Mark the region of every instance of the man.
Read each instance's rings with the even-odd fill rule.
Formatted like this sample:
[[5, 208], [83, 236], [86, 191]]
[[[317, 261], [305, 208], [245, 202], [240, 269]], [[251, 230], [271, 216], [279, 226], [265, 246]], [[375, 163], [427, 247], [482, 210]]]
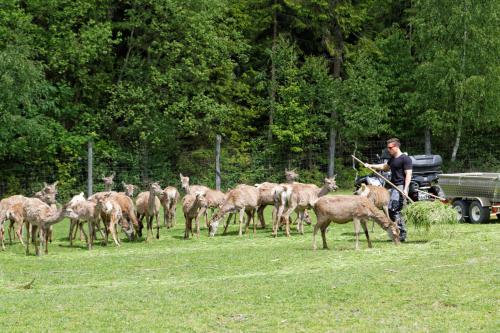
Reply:
[[[409, 156], [402, 153], [400, 149], [400, 141], [396, 138], [387, 139], [387, 149], [391, 157], [386, 163], [380, 164], [368, 164], [372, 169], [386, 171], [391, 171], [391, 182], [407, 195], [408, 195], [409, 188], [412, 175], [412, 161]], [[404, 242], [406, 240], [407, 230], [403, 219], [401, 215], [401, 211], [403, 207], [404, 197], [400, 192], [393, 188], [390, 188], [389, 214], [392, 220], [397, 223], [400, 233], [400, 241]]]

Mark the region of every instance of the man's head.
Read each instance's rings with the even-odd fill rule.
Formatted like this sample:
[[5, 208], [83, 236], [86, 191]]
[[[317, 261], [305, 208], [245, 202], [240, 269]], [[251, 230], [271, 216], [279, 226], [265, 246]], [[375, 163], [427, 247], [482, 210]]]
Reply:
[[396, 156], [400, 155], [401, 151], [400, 150], [400, 142], [398, 138], [392, 138], [388, 140], [387, 141], [387, 145], [386, 147], [389, 153], [392, 157], [396, 157]]

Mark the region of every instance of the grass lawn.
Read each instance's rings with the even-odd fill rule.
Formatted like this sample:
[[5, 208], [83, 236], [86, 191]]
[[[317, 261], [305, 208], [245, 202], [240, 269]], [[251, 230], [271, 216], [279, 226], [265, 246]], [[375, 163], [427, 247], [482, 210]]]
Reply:
[[[363, 234], [360, 241], [361, 251], [354, 251], [353, 224], [332, 225], [327, 233], [330, 250], [312, 250], [312, 227], [307, 225], [304, 237], [294, 232], [289, 240], [281, 234], [276, 240], [271, 237], [271, 227], [239, 237], [237, 225], [231, 225], [227, 236], [208, 237], [204, 228], [200, 239], [183, 240], [183, 216], [179, 208], [177, 226], [172, 230], [160, 229], [160, 240], [131, 242], [121, 233], [122, 245], [119, 249], [112, 242], [106, 247], [97, 245], [90, 253], [80, 241], [71, 249], [67, 240], [68, 220], [56, 225], [54, 242], [49, 245], [49, 254], [41, 257], [25, 256], [23, 247], [17, 242], [0, 253], [0, 328], [2, 332], [72, 331], [241, 332], [435, 332], [496, 331], [500, 330], [499, 311], [499, 275], [500, 231], [498, 223], [479, 225], [464, 224], [444, 227], [426, 234], [409, 227], [409, 241], [398, 247], [387, 241], [386, 233], [377, 226], [372, 234], [374, 249], [368, 249]], [[34, 279], [32, 287], [26, 290], [22, 287]], [[268, 221], [271, 209], [266, 210]]]

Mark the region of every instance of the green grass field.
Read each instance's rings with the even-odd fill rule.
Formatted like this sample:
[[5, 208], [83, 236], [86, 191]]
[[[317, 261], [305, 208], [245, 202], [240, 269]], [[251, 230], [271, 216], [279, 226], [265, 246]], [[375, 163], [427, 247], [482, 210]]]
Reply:
[[[55, 240], [49, 247], [49, 254], [41, 257], [25, 256], [22, 246], [17, 242], [0, 253], [0, 327], [2, 332], [73, 331], [238, 332], [440, 332], [499, 331], [499, 224], [444, 226], [426, 233], [409, 228], [409, 241], [398, 247], [387, 241], [386, 233], [377, 226], [372, 234], [374, 249], [368, 249], [362, 234], [360, 251], [354, 251], [353, 224], [331, 225], [328, 235], [330, 250], [312, 250], [312, 227], [307, 225], [304, 237], [294, 232], [289, 240], [282, 235], [273, 240], [270, 227], [238, 238], [236, 225], [230, 225], [229, 235], [209, 238], [204, 228], [200, 239], [183, 240], [183, 217], [179, 208], [176, 228], [169, 230], [161, 229], [160, 240], [128, 242], [122, 232], [122, 248], [117, 248], [112, 242], [106, 247], [97, 245], [90, 253], [80, 241], [71, 249], [67, 240], [68, 220], [62, 222], [55, 227]], [[22, 288], [35, 278], [30, 289]], [[270, 208], [265, 211], [269, 220]]]

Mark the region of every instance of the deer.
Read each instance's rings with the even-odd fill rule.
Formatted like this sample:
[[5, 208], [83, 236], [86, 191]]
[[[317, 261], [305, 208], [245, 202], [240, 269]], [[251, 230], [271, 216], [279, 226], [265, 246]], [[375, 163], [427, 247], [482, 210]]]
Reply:
[[289, 218], [292, 212], [296, 211], [299, 216], [299, 223], [297, 227], [300, 233], [303, 235], [304, 210], [312, 208], [314, 202], [319, 198], [338, 188], [334, 177], [324, 179], [324, 185], [320, 188], [313, 184], [292, 183], [285, 186], [285, 190], [280, 193], [280, 203], [281, 207], [286, 207], [286, 211], [281, 215], [279, 210], [277, 218], [273, 226], [273, 236], [276, 237], [279, 223], [285, 224], [285, 232], [287, 237], [290, 237]]
[[110, 232], [115, 243], [119, 248], [120, 242], [117, 236], [116, 226], [120, 224], [130, 240], [133, 232], [133, 225], [123, 218], [123, 215], [120, 204], [109, 195], [107, 196], [101, 196], [97, 198], [96, 203], [96, 210], [103, 216], [104, 214], [105, 228], [105, 246], [108, 242], [108, 236]]
[[316, 235], [318, 230], [321, 230], [321, 234], [323, 241], [323, 248], [326, 249], [328, 248], [326, 240], [326, 230], [331, 222], [342, 224], [352, 221], [354, 222], [356, 241], [355, 249], [359, 250], [359, 241], [360, 223], [363, 228], [369, 248], [372, 247], [366, 223], [368, 219], [372, 219], [385, 230], [390, 232], [393, 242], [397, 245], [400, 243], [399, 238], [399, 230], [396, 224], [378, 209], [375, 206], [372, 201], [365, 197], [354, 195], [338, 195], [334, 196], [324, 196], [316, 200], [314, 204], [314, 211], [317, 217], [317, 222], [313, 230], [313, 249], [316, 250]]
[[[87, 199], [97, 204], [97, 199], [101, 197], [108, 197], [112, 199], [118, 203], [122, 211], [122, 218], [127, 220], [129, 225], [131, 224], [139, 237], [143, 236], [142, 235], [142, 228], [139, 224], [137, 217], [136, 210], [133, 202], [131, 198], [122, 192], [117, 192], [112, 191], [108, 192], [98, 192]], [[135, 234], [129, 230], [126, 233], [128, 237], [133, 239], [135, 238]], [[105, 221], [106, 215], [99, 216]], [[97, 227], [100, 224], [96, 223]]]
[[254, 184], [259, 190], [259, 207], [257, 213], [262, 228], [266, 227], [263, 213], [266, 206], [269, 205], [273, 205], [272, 217], [273, 223], [276, 219], [277, 215], [280, 205], [279, 206], [280, 201], [279, 199], [281, 194], [285, 189], [286, 185], [294, 183], [297, 178], [298, 178], [298, 174], [293, 170], [289, 170], [285, 169], [286, 184], [281, 184], [266, 182], [259, 184]]
[[22, 204], [24, 213], [24, 221], [27, 230], [28, 240], [26, 243], [26, 255], [29, 255], [30, 233], [33, 233], [35, 240], [35, 249], [36, 255], [41, 255], [38, 246], [38, 241], [36, 237], [37, 233], [37, 229], [39, 229], [39, 238], [41, 243], [41, 247], [45, 249], [45, 253], [48, 254], [48, 235], [47, 233], [50, 226], [61, 221], [66, 217], [74, 218], [72, 210], [68, 208], [68, 203], [60, 209], [54, 209], [44, 202], [37, 198], [27, 198]]
[[139, 228], [141, 231], [143, 227], [142, 220], [145, 216], [147, 219], [147, 240], [150, 241], [150, 233], [153, 238], [152, 224], [153, 226], [153, 218], [156, 218], [156, 238], [159, 239], [159, 221], [158, 217], [161, 205], [159, 197], [162, 197], [163, 191], [157, 182], [149, 184], [149, 191], [139, 193], [139, 194], [136, 200], [137, 212], [138, 217], [137, 218], [139, 224]]
[[125, 191], [123, 193], [128, 196], [128, 197], [133, 198], [134, 193], [136, 189], [138, 189], [139, 188], [135, 185], [131, 184], [126, 184], [126, 183], [122, 181], [122, 185]]
[[[209, 230], [210, 236], [215, 236], [220, 220], [228, 213], [238, 212], [240, 225], [239, 230], [239, 236], [242, 236], [243, 220], [245, 212], [247, 215], [247, 219], [246, 230], [247, 230], [251, 220], [253, 220], [254, 234], [256, 230], [256, 227], [254, 215], [259, 206], [259, 190], [253, 186], [245, 185], [239, 185], [234, 189], [230, 190], [227, 194], [226, 200], [220, 208], [218, 212], [213, 215], [210, 221], [210, 225]], [[229, 217], [225, 225], [223, 234], [226, 233], [229, 223]]]
[[112, 175], [111, 175], [107, 177], [102, 177], [102, 179], [104, 183], [105, 188], [105, 192], [107, 192], [111, 191], [114, 183], [113, 178], [114, 180], [115, 175], [116, 175], [114, 171], [113, 171]]
[[185, 226], [184, 239], [189, 239], [189, 234], [193, 235], [192, 224], [192, 220], [195, 219], [197, 239], [200, 235], [199, 219], [204, 215], [207, 208], [207, 202], [203, 193], [204, 192], [196, 192], [193, 194], [187, 194], [183, 197], [182, 204], [185, 221]]
[[24, 223], [24, 213], [22, 205], [27, 198], [21, 195], [16, 195], [0, 200], [0, 240], [2, 249], [5, 249], [4, 240], [5, 236], [4, 225], [5, 221], [9, 220], [11, 223], [8, 229], [9, 237], [9, 243], [12, 244], [11, 231], [12, 227], [15, 231], [15, 232], [23, 246], [25, 245], [23, 240], [22, 233], [22, 227]]
[[160, 197], [160, 202], [163, 208], [164, 218], [164, 226], [167, 228], [171, 228], [175, 226], [176, 214], [176, 209], [180, 196], [180, 195], [176, 187], [171, 186], [167, 186], [163, 191]]
[[[390, 217], [388, 210], [389, 203], [390, 199], [390, 195], [389, 191], [385, 188], [381, 186], [367, 185], [363, 183], [354, 193], [354, 194], [366, 197], [372, 201], [377, 208], [382, 209], [388, 218]], [[374, 223], [373, 221], [372, 228], [373, 233], [373, 227]]]
[[209, 190], [209, 188], [205, 186], [201, 185], [190, 185], [189, 182], [190, 180], [188, 176], [183, 176], [181, 172], [180, 175], [181, 185], [184, 190], [186, 194], [199, 193], [205, 194], [205, 192]]

